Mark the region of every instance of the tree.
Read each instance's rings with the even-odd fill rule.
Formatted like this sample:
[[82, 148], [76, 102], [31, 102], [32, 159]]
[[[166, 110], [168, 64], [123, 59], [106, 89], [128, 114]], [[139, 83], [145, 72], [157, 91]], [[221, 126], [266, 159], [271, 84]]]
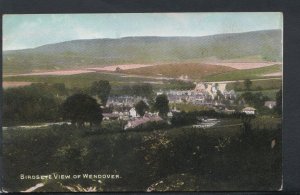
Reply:
[[133, 85], [132, 87], [132, 91], [133, 95], [144, 97], [151, 98], [153, 94], [153, 89], [151, 84], [145, 83], [147, 84], [143, 84]]
[[244, 92], [246, 93], [241, 94], [241, 98], [248, 104], [251, 106], [253, 106], [257, 109], [262, 109], [260, 108], [264, 107], [264, 102], [269, 100], [270, 98], [266, 96], [265, 96], [260, 92], [254, 93], [248, 92]]
[[169, 101], [166, 95], [164, 94], [162, 94], [157, 96], [154, 104], [154, 109], [158, 111], [160, 116], [165, 117], [169, 111]]
[[149, 109], [148, 105], [142, 100], [140, 100], [135, 106], [135, 108], [137, 112], [140, 116], [144, 116], [145, 112]]
[[99, 98], [101, 99], [101, 103], [104, 107], [106, 105], [111, 89], [111, 87], [109, 81], [105, 80], [99, 80], [101, 81], [97, 81], [93, 82], [90, 89], [91, 95], [95, 95]]
[[44, 84], [36, 84], [38, 83], [27, 86], [15, 88], [11, 88], [3, 90], [3, 98], [2, 121], [4, 126], [10, 126], [30, 124], [38, 122], [51, 122], [60, 120], [59, 109], [61, 100], [54, 95], [56, 93], [54, 88], [52, 85]]
[[252, 126], [252, 122], [251, 124], [252, 119], [256, 118], [255, 117], [255, 115], [250, 115], [245, 114], [241, 115], [241, 120], [243, 125], [242, 132], [242, 138], [246, 140], [244, 141], [250, 141], [253, 135]]
[[121, 72], [123, 70], [119, 67], [116, 67], [115, 72]]
[[225, 98], [223, 94], [222, 94], [220, 90], [217, 90], [217, 96], [218, 100], [224, 100]]
[[251, 87], [252, 83], [253, 82], [249, 79], [245, 79], [244, 81], [244, 85], [247, 91], [249, 91]]
[[276, 105], [275, 109], [278, 114], [282, 114], [282, 89], [280, 89], [276, 94]]
[[83, 126], [85, 122], [89, 122], [91, 127], [94, 123], [94, 125], [99, 125], [102, 121], [103, 116], [102, 114], [102, 110], [100, 106], [95, 99], [85, 94], [76, 94], [71, 96], [66, 99], [62, 106], [62, 112], [64, 120], [71, 120], [71, 123], [79, 127]]
[[233, 88], [236, 92], [238, 90], [239, 82], [237, 82], [237, 81], [233, 83]]

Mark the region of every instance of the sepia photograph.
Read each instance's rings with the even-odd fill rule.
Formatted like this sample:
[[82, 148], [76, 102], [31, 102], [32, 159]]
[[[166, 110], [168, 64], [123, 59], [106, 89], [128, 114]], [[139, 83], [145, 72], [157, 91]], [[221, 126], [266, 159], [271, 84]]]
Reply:
[[282, 191], [282, 97], [283, 75], [283, 14], [278, 12], [171, 12], [167, 13], [114, 13], [58, 14], [3, 14], [2, 19], [2, 148], [2, 192], [125, 192], [248, 191]]

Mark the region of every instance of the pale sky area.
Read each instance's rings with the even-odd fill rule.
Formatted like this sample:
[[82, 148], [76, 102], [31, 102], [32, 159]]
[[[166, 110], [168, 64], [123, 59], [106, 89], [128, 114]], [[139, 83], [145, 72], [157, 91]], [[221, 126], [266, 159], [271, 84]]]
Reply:
[[246, 12], [242, 13], [133, 13], [111, 14], [47, 14], [3, 15], [3, 50], [11, 50], [28, 48], [32, 48], [51, 43], [55, 43], [72, 40], [83, 39], [110, 38], [116, 38], [132, 36], [202, 36], [226, 33], [234, 33], [273, 29], [282, 29], [283, 21], [281, 13], [277, 12]]

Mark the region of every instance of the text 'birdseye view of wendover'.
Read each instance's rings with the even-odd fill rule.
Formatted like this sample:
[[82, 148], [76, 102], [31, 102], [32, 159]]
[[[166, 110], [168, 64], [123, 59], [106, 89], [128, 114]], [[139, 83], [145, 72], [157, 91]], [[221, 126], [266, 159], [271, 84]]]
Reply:
[[3, 15], [3, 61], [2, 158], [3, 170], [1, 191], [6, 192], [63, 192], [140, 191], [150, 192], [163, 191], [277, 191], [282, 189], [282, 53], [283, 15], [276, 12], [215, 13], [152, 13], [78, 14], [22, 14]]

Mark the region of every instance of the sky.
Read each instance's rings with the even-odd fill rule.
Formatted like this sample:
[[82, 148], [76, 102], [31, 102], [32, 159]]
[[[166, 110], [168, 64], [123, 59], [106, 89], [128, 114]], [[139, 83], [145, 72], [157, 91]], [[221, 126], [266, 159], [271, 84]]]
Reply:
[[281, 13], [277, 12], [256, 12], [230, 13], [225, 13], [130, 13], [108, 14], [40, 14], [12, 15], [8, 14], [3, 16], [3, 50], [10, 50], [32, 48], [47, 44], [80, 39], [113, 38], [118, 38], [132, 36], [202, 36], [226, 33], [234, 33], [273, 29], [283, 29], [283, 17]]

